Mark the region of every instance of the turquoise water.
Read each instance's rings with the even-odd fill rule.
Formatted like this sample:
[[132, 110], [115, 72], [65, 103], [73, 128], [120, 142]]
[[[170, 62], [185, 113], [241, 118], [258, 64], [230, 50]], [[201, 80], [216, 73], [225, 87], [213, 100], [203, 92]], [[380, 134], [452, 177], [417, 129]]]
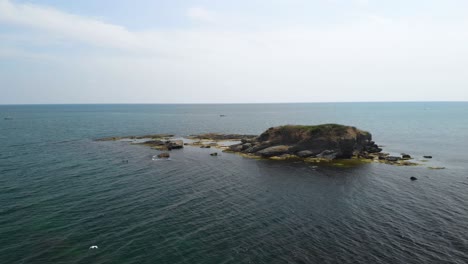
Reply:
[[[343, 103], [337, 104], [194, 105], [78, 105], [0, 106], [0, 263], [372, 263], [467, 263], [468, 256], [468, 103]], [[224, 153], [217, 157], [207, 155], [214, 150], [188, 147], [173, 151], [171, 161], [152, 161], [157, 151], [123, 142], [95, 142], [98, 137], [155, 133], [171, 133], [181, 136], [206, 132], [251, 133], [257, 134], [272, 126], [284, 124], [315, 124], [332, 122], [352, 125], [371, 131], [377, 143], [383, 145], [386, 152], [396, 153], [407, 152], [420, 161], [423, 155], [433, 155], [433, 159], [419, 167], [399, 167], [380, 164], [367, 164], [353, 168], [315, 167], [309, 164], [245, 159], [237, 155]], [[445, 166], [446, 170], [429, 170], [427, 166]], [[89, 250], [90, 245], [99, 245], [99, 250]], [[410, 176], [416, 176], [419, 180], [411, 183]], [[13, 120], [3, 120], [8, 115]]]

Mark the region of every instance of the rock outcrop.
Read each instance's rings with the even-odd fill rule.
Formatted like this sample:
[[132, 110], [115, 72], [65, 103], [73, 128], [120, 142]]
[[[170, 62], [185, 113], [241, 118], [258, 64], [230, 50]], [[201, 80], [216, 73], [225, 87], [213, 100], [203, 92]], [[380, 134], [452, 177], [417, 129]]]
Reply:
[[184, 142], [181, 140], [149, 140], [151, 141], [146, 141], [142, 143], [138, 143], [141, 144], [146, 145], [158, 150], [167, 150], [180, 149], [184, 147]]
[[339, 159], [348, 159], [354, 157], [378, 157], [378, 153], [382, 151], [374, 142], [370, 133], [366, 131], [360, 130], [354, 127], [335, 124], [323, 124], [325, 125], [309, 126], [289, 125], [270, 128], [257, 137], [251, 138], [242, 138], [241, 143], [230, 146], [228, 151], [242, 153], [266, 158], [279, 157], [317, 158], [330, 160]]

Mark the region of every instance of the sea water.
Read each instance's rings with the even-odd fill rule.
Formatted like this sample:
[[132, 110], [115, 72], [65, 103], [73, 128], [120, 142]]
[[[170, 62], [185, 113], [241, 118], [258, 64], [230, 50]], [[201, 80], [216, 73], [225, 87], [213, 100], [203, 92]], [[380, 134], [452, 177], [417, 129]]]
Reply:
[[[0, 263], [330, 263], [468, 263], [468, 103], [318, 103], [312, 104], [157, 105], [0, 105]], [[421, 166], [403, 167], [374, 163], [353, 167], [316, 166], [299, 162], [287, 162], [247, 159], [235, 154], [222, 153], [216, 157], [208, 155], [215, 150], [190, 147], [172, 151], [170, 161], [152, 160], [159, 151], [125, 142], [96, 142], [99, 137], [169, 133], [180, 137], [206, 132], [258, 134], [272, 126], [287, 124], [337, 123], [354, 126], [371, 132], [375, 141], [392, 154], [409, 153]], [[446, 168], [442, 170], [430, 170], [430, 166]], [[410, 176], [418, 177], [418, 181], [409, 181]], [[426, 162], [423, 155], [432, 155]], [[89, 249], [96, 244], [99, 249]]]

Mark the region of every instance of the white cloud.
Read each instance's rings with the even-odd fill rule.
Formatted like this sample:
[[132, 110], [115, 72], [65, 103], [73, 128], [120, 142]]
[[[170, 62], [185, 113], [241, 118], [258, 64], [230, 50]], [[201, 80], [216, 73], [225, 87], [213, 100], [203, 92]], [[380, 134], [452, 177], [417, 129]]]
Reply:
[[94, 19], [66, 13], [52, 8], [28, 4], [15, 4], [7, 0], [0, 0], [0, 22], [27, 27], [48, 32], [48, 33], [58, 37], [64, 37], [69, 38], [83, 42], [105, 47], [111, 46], [112, 47], [122, 48], [137, 47], [141, 44], [136, 36], [123, 27], [107, 23]]
[[[64, 86], [69, 90], [59, 95], [68, 94], [66, 99], [54, 98], [55, 102], [111, 102], [235, 102], [403, 100], [416, 100], [423, 97], [430, 100], [468, 99], [467, 95], [461, 87], [466, 87], [468, 83], [464, 69], [468, 62], [466, 22], [443, 25], [425, 20], [391, 20], [378, 16], [366, 16], [362, 19], [326, 28], [308, 27], [265, 30], [222, 30], [208, 26], [190, 30], [177, 30], [134, 32], [124, 27], [42, 6], [0, 0], [0, 23], [34, 30], [39, 37], [17, 38], [13, 35], [8, 36], [8, 41], [0, 41], [0, 56], [11, 58], [15, 57], [41, 60], [50, 56], [54, 58], [49, 65], [53, 73], [15, 80], [8, 74], [0, 72], [0, 87], [6, 87], [2, 82], [26, 86], [37, 82], [42, 84], [44, 98], [51, 97]], [[44, 46], [47, 39], [52, 39], [51, 46], [62, 45], [55, 38], [60, 38], [72, 43], [86, 43], [87, 47], [78, 53], [70, 52], [57, 54], [50, 50], [45, 54], [21, 49], [22, 44]], [[195, 20], [214, 21], [215, 15], [203, 9], [194, 9], [186, 14]], [[441, 84], [445, 89], [443, 93], [436, 93]]]
[[0, 47], [0, 58], [17, 58], [21, 59], [38, 60], [56, 60], [58, 59], [54, 56], [49, 54], [43, 54], [35, 52], [29, 52], [21, 49], [13, 48]]
[[216, 15], [215, 13], [204, 8], [198, 7], [192, 7], [188, 9], [186, 15], [191, 19], [204, 22], [211, 22], [211, 23], [216, 21]]

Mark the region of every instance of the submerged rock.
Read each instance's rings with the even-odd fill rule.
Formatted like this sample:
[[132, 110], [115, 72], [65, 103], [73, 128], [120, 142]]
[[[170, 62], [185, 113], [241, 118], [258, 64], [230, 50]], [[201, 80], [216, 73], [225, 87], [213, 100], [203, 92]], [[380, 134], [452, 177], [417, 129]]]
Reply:
[[158, 153], [157, 158], [164, 159], [164, 158], [166, 159], [170, 157], [170, 154], [166, 152], [164, 152], [159, 154]]
[[212, 153], [211, 152], [210, 156], [218, 156], [218, 153], [216, 152]]
[[445, 169], [445, 167], [427, 167], [430, 169], [434, 170], [438, 170]]

